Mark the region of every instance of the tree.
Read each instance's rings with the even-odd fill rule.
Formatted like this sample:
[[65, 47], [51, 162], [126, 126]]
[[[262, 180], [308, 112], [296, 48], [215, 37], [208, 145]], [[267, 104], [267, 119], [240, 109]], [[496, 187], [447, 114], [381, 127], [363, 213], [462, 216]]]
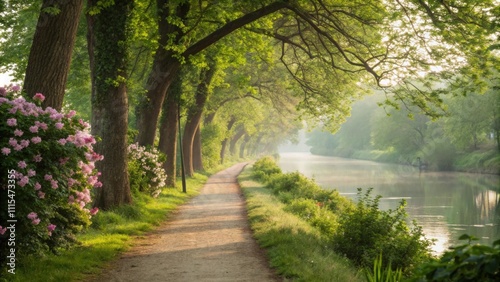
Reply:
[[117, 2], [113, 5], [109, 2], [104, 3], [99, 1], [89, 0], [88, 30], [88, 41], [92, 80], [92, 133], [102, 139], [95, 148], [98, 153], [105, 155], [104, 159], [97, 167], [102, 174], [100, 179], [104, 186], [97, 193], [94, 205], [102, 209], [109, 209], [116, 206], [129, 203], [132, 201], [128, 176], [127, 157], [128, 100], [126, 90], [128, 45], [129, 31], [128, 27], [130, 14], [133, 4], [133, 0], [126, 0]]
[[62, 2], [50, 0], [44, 0], [42, 6], [32, 44], [24, 81], [24, 92], [30, 97], [37, 93], [43, 93], [46, 98], [43, 102], [43, 107], [51, 107], [57, 110], [62, 108], [63, 101], [66, 88], [66, 82], [69, 70], [73, 48], [84, 0], [66, 1]]

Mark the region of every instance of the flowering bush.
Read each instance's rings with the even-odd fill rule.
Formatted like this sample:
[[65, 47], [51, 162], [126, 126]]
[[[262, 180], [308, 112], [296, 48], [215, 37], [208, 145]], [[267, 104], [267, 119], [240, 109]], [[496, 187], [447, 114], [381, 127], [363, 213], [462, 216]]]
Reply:
[[[90, 223], [90, 217], [99, 210], [89, 208], [91, 200], [91, 189], [102, 186], [98, 179], [98, 173], [94, 167], [94, 162], [103, 159], [91, 149], [96, 140], [88, 133], [89, 124], [75, 117], [75, 112], [61, 113], [51, 108], [42, 109], [39, 105], [44, 99], [44, 95], [37, 93], [30, 102], [19, 96], [19, 86], [0, 87], [0, 147], [2, 159], [0, 163], [1, 178], [0, 187], [0, 246], [2, 255], [14, 247], [17, 254], [39, 254], [48, 250], [55, 251], [61, 247], [66, 247], [74, 242], [74, 234]], [[9, 219], [14, 221], [15, 229], [7, 231], [6, 227], [11, 226]], [[8, 239], [13, 237], [12, 232], [15, 232], [15, 246]], [[4, 266], [3, 260], [6, 256], [0, 258]]]
[[157, 197], [161, 192], [161, 188], [165, 186], [165, 181], [167, 176], [162, 166], [162, 165], [165, 160], [165, 156], [159, 152], [154, 148], [150, 149], [140, 146], [136, 143], [135, 143], [128, 146], [128, 162], [130, 181], [131, 190], [137, 192], [145, 192], [150, 194], [154, 197]]

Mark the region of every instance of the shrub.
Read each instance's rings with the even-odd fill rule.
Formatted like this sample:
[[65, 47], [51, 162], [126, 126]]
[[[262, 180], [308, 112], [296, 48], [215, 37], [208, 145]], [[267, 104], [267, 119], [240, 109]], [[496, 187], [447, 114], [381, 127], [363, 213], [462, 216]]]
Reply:
[[405, 211], [405, 200], [401, 202], [399, 207], [395, 210], [381, 211], [378, 207], [381, 196], [377, 196], [373, 198], [370, 195], [372, 189], [368, 189], [366, 193], [362, 196], [362, 190], [358, 188], [358, 202], [355, 208], [348, 212], [341, 214], [339, 219], [340, 225], [337, 232], [333, 238], [333, 245], [335, 250], [343, 254], [350, 259], [356, 264], [363, 267], [369, 267], [382, 252], [384, 265], [391, 264], [394, 269], [401, 269], [406, 274], [410, 273], [416, 265], [429, 258], [431, 241], [424, 238], [422, 229], [414, 223], [410, 229], [406, 222], [407, 215]]
[[[19, 96], [19, 87], [13, 85], [0, 89], [0, 144], [2, 159], [0, 166], [1, 176], [0, 189], [0, 225], [0, 252], [5, 255], [10, 248], [15, 248], [17, 255], [34, 254], [41, 254], [49, 250], [55, 252], [62, 247], [68, 247], [75, 242], [74, 234], [90, 224], [89, 218], [96, 213], [97, 209], [89, 210], [92, 188], [102, 186], [97, 178], [98, 174], [94, 167], [94, 162], [103, 159], [91, 149], [96, 140], [88, 133], [89, 127], [87, 123], [75, 117], [76, 112], [61, 113], [51, 108], [42, 109], [39, 105], [44, 99], [44, 95], [37, 93], [31, 102]], [[14, 228], [7, 230], [7, 219], [15, 219], [15, 245], [6, 241], [14, 233]], [[6, 256], [0, 258], [3, 267]]]
[[161, 189], [165, 186], [165, 181], [167, 176], [163, 167], [163, 163], [166, 157], [154, 148], [148, 149], [135, 143], [128, 146], [128, 161], [130, 181], [131, 190], [134, 192], [143, 192], [151, 195], [156, 198], [161, 193]]
[[491, 281], [500, 281], [500, 240], [495, 241], [491, 247], [489, 246], [477, 244], [471, 244], [471, 241], [478, 239], [465, 234], [458, 239], [463, 240], [468, 240], [468, 243], [456, 247], [452, 247], [450, 251], [445, 252], [439, 260], [435, 260], [422, 265], [412, 279], [414, 281], [482, 281], [486, 282]]
[[265, 157], [260, 159], [253, 164], [253, 177], [257, 179], [258, 180], [267, 182], [273, 175], [282, 173], [281, 172], [281, 170], [271, 157]]

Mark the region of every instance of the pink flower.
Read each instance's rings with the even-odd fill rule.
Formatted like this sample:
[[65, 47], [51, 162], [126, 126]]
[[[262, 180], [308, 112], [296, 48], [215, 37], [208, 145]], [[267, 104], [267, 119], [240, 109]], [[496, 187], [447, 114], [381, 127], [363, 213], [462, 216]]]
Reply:
[[99, 188], [103, 186], [103, 184], [99, 181], [97, 181], [94, 185], [93, 187], [95, 188]]
[[10, 126], [16, 126], [17, 124], [17, 120], [15, 118], [11, 118], [7, 120], [7, 125]]
[[36, 190], [40, 190], [41, 188], [41, 184], [37, 182], [36, 182], [34, 186], [35, 191]]
[[11, 90], [12, 88], [12, 91], [16, 92], [20, 90], [20, 86], [19, 85], [16, 85], [12, 86]]
[[35, 121], [35, 126], [37, 126], [42, 129], [45, 130], [49, 129], [48, 128], [47, 124], [43, 122]]
[[26, 147], [28, 147], [30, 142], [28, 141], [30, 140], [21, 140], [20, 143], [21, 146], [25, 148]]
[[32, 221], [33, 226], [34, 225], [38, 225], [40, 223], [40, 219], [38, 218], [34, 219]]
[[10, 154], [11, 150], [8, 148], [5, 147], [1, 149], [2, 154], [6, 155], [6, 156]]
[[37, 218], [38, 218], [38, 217], [37, 213], [33, 212], [32, 212], [28, 214], [27, 217], [28, 219], [33, 220]]
[[37, 128], [39, 127], [35, 125], [33, 126], [32, 126], [29, 128], [30, 132], [35, 133], [37, 133], [39, 128]]
[[57, 189], [58, 187], [58, 181], [52, 179], [51, 181], [50, 179], [51, 185], [51, 186], [53, 189]]
[[31, 169], [29, 170], [28, 171], [28, 176], [31, 177], [35, 176], [36, 175], [36, 171], [35, 171]]
[[67, 140], [63, 138], [61, 140], [60, 138], [57, 142], [62, 145], [65, 145], [67, 142]]
[[54, 231], [56, 227], [57, 226], [53, 224], [49, 224], [47, 227], [48, 233], [50, 237], [52, 235], [52, 231]]
[[45, 96], [44, 95], [40, 93], [36, 93], [33, 97], [33, 100], [38, 101], [36, 100], [43, 102], [45, 100]]
[[74, 203], [74, 199], [75, 200], [73, 195], [70, 195], [68, 198], [68, 204], [70, 204], [70, 205]]
[[72, 187], [76, 182], [77, 184], [77, 181], [75, 179], [71, 178], [70, 177], [67, 181], [68, 187]]
[[48, 174], [46, 174], [45, 173], [44, 178], [46, 181], [52, 180], [52, 175]]
[[18, 144], [14, 146], [14, 150], [17, 151], [21, 151], [24, 147], [20, 144]]
[[0, 226], [0, 235], [4, 235], [7, 230], [7, 228], [2, 228], [2, 226]]
[[98, 213], [99, 209], [96, 207], [95, 207], [91, 209], [90, 212], [90, 213], [92, 216]]
[[59, 122], [58, 121], [55, 125], [56, 128], [58, 129], [62, 129], [64, 125], [63, 123]]
[[16, 139], [12, 138], [10, 138], [9, 141], [9, 145], [13, 147], [16, 147], [14, 146], [18, 145], [18, 143]]
[[44, 199], [45, 195], [46, 194], [41, 191], [38, 192], [38, 196], [40, 199]]
[[27, 165], [25, 161], [19, 161], [18, 163], [18, 167], [20, 168], [24, 168], [22, 169], [26, 168]]
[[23, 176], [18, 183], [18, 184], [20, 187], [24, 187], [29, 181], [29, 177], [27, 176]]
[[34, 144], [37, 144], [41, 142], [43, 140], [39, 137], [38, 136], [31, 138], [31, 142]]
[[66, 114], [67, 119], [68, 118], [71, 118], [76, 115], [76, 111], [72, 110], [71, 111], [70, 110], [68, 114]]
[[19, 137], [23, 135], [23, 131], [22, 131], [18, 129], [17, 128], [14, 132], [15, 137], [16, 136], [20, 136]]
[[42, 160], [42, 158], [40, 154], [36, 155], [35, 155], [33, 159], [35, 162], [41, 162]]

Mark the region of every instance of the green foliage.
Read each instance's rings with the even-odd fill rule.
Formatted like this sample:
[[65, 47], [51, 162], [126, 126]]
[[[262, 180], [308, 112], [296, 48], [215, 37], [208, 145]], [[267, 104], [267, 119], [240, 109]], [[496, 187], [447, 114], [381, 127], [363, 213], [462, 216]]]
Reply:
[[140, 146], [137, 143], [129, 145], [128, 150], [128, 169], [131, 191], [136, 192], [143, 192], [152, 195], [155, 197], [159, 195], [165, 185], [166, 178], [166, 174], [162, 164], [165, 162], [165, 155], [164, 155], [154, 148], [150, 149]]
[[400, 268], [395, 271], [393, 271], [390, 264], [385, 268], [383, 268], [382, 259], [382, 253], [375, 260], [373, 266], [373, 270], [366, 269], [366, 277], [368, 282], [398, 282], [402, 280], [402, 272]]
[[253, 176], [257, 179], [263, 181], [267, 181], [272, 175], [281, 173], [281, 170], [271, 157], [264, 157], [255, 162], [253, 165], [254, 170], [253, 171]]
[[463, 240], [468, 240], [468, 243], [459, 246], [453, 247], [442, 255], [440, 259], [429, 262], [419, 267], [418, 271], [412, 281], [473, 281], [491, 282], [500, 280], [500, 240], [495, 241], [492, 246], [476, 244], [472, 244], [472, 241], [478, 239], [465, 234], [458, 239]]
[[415, 266], [429, 258], [430, 248], [432, 241], [425, 239], [422, 229], [414, 223], [412, 228], [409, 228], [406, 222], [407, 215], [404, 208], [406, 204], [403, 200], [397, 210], [379, 211], [379, 201], [382, 196], [371, 197], [371, 189], [368, 189], [363, 195], [361, 187], [358, 190], [358, 202], [355, 208], [340, 215], [338, 232], [333, 236], [333, 245], [335, 250], [343, 254], [350, 259], [356, 264], [363, 267], [369, 267], [381, 252], [383, 255], [383, 261], [385, 266], [391, 264], [394, 269], [402, 269], [403, 273], [409, 274]]

